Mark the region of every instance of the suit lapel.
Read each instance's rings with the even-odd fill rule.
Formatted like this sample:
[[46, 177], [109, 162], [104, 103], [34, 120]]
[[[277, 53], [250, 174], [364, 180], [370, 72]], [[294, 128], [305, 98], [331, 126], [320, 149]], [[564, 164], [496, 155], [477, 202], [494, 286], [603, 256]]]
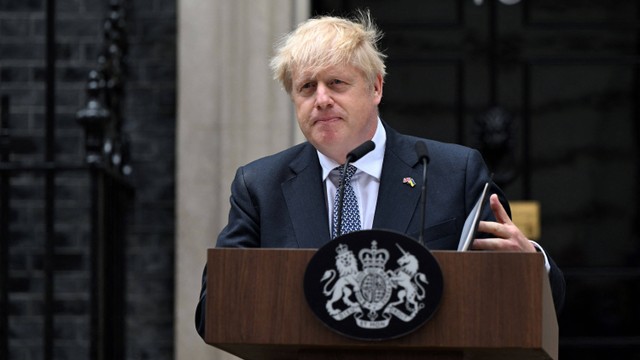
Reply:
[[300, 248], [319, 248], [330, 240], [329, 225], [320, 165], [314, 148], [309, 144], [290, 165], [294, 175], [281, 186], [291, 220], [297, 242]]
[[[386, 126], [387, 134], [387, 140], [381, 176], [380, 185], [373, 226], [375, 228], [395, 230], [404, 233], [408, 232], [411, 220], [416, 211], [420, 197], [422, 178], [421, 166], [417, 166], [418, 160], [414, 150], [414, 144], [399, 137], [395, 131]], [[403, 178], [412, 178], [416, 183], [415, 187], [403, 182]]]
[[[375, 216], [372, 228], [393, 230], [404, 233], [409, 232], [409, 226], [418, 206], [421, 191], [422, 173], [414, 148], [415, 144], [400, 136], [392, 129], [386, 126], [387, 139]], [[293, 175], [290, 179], [282, 183], [282, 189], [297, 241], [300, 248], [319, 248], [330, 240], [329, 226], [325, 196], [321, 175], [321, 168], [314, 148], [309, 143], [290, 165]], [[408, 177], [414, 179], [416, 185], [412, 187], [402, 181]]]

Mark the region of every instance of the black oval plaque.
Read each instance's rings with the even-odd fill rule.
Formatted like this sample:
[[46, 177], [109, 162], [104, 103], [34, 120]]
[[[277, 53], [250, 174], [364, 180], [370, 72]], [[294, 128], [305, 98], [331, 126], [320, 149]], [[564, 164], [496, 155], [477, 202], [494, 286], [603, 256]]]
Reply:
[[386, 340], [400, 337], [414, 331], [432, 317], [440, 304], [443, 288], [442, 272], [434, 256], [423, 246], [415, 240], [396, 232], [377, 230], [364, 230], [343, 235], [331, 241], [317, 251], [308, 264], [304, 279], [304, 291], [308, 304], [316, 316], [331, 329], [345, 336], [362, 340]]

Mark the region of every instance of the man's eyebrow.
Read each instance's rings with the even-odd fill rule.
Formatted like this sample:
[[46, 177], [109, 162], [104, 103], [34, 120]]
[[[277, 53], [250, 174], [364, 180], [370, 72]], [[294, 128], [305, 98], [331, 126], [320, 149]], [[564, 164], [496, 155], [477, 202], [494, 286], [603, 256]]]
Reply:
[[316, 77], [311, 74], [303, 74], [295, 78], [294, 79], [294, 83], [298, 83], [307, 82], [312, 80]]

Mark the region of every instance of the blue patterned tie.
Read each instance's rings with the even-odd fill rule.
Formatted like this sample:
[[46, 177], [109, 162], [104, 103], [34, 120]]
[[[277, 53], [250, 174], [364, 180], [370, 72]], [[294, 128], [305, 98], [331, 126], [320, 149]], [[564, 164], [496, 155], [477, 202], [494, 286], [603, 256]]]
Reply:
[[[345, 234], [356, 231], [361, 229], [358, 201], [353, 188], [351, 185], [351, 179], [357, 169], [354, 165], [349, 165], [346, 173], [344, 176], [344, 195], [343, 210], [341, 228], [341, 234]], [[338, 208], [340, 189], [338, 188], [335, 196], [333, 208], [332, 234], [332, 238], [335, 238], [337, 234]], [[336, 168], [340, 173], [341, 178], [342, 176], [344, 166], [340, 166]]]

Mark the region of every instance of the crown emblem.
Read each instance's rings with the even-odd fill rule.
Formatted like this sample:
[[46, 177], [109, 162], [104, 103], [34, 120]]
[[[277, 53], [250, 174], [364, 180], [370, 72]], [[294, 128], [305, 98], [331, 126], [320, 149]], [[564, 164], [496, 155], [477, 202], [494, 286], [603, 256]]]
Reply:
[[369, 249], [364, 248], [357, 254], [362, 264], [364, 269], [371, 268], [380, 268], [384, 269], [385, 265], [389, 259], [389, 252], [385, 249], [377, 249], [377, 241], [371, 241], [371, 248]]

